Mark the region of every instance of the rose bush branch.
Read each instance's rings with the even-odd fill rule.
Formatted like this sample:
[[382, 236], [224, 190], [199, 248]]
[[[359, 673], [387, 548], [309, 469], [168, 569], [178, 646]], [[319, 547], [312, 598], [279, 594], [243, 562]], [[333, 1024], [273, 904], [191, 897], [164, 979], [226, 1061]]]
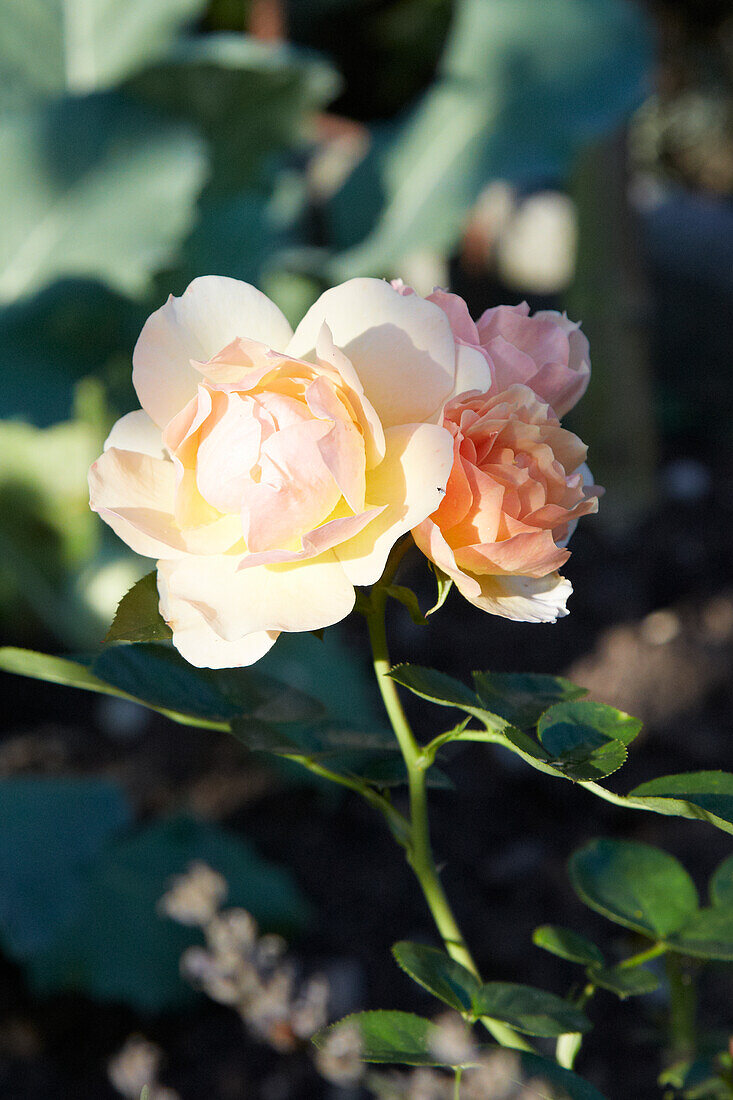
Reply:
[[[430, 836], [427, 797], [426, 772], [429, 762], [413, 733], [400, 701], [395, 681], [391, 677], [385, 618], [387, 597], [386, 586], [380, 583], [372, 589], [369, 608], [366, 612], [375, 673], [384, 704], [401, 750], [407, 771], [410, 809], [408, 841], [406, 845], [407, 859], [417, 878], [434, 921], [449, 955], [480, 979], [479, 972], [459, 927], [439, 877], [432, 851]], [[531, 1051], [531, 1043], [500, 1021], [483, 1016], [483, 1021], [490, 1032], [502, 1045]], [[388, 572], [386, 579], [388, 584], [392, 579]]]

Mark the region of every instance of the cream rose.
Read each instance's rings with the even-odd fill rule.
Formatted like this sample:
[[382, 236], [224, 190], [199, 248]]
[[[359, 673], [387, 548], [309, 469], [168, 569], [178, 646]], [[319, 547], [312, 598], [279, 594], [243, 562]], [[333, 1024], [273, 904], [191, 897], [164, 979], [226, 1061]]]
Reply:
[[454, 440], [454, 463], [440, 507], [412, 531], [419, 548], [453, 580], [464, 597], [481, 609], [511, 619], [536, 622], [553, 621], [567, 613], [566, 602], [573, 587], [557, 572], [570, 555], [565, 546], [579, 517], [597, 510], [597, 493], [585, 464], [586, 448], [576, 436], [562, 428], [553, 410], [526, 385], [516, 384], [497, 394], [466, 393], [447, 404], [444, 421]]
[[436, 511], [453, 463], [453, 434], [441, 423], [445, 401], [458, 392], [489, 387], [492, 375], [479, 350], [458, 344], [444, 310], [416, 295], [404, 296], [383, 281], [357, 278], [321, 295], [293, 334], [281, 311], [252, 285], [211, 276], [196, 279], [179, 299], [173, 297], [147, 320], [135, 349], [133, 379], [142, 408], [117, 422], [90, 473], [91, 506], [135, 552], [157, 559], [160, 611], [173, 630], [173, 643], [190, 663], [206, 668], [252, 664], [272, 646], [281, 631], [305, 631], [328, 626], [347, 616], [355, 602], [354, 586], [375, 583], [396, 540]]

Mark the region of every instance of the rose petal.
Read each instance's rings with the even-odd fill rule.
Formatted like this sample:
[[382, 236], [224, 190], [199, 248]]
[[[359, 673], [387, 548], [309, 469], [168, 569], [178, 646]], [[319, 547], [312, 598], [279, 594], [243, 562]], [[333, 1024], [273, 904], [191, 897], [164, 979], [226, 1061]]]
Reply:
[[354, 516], [344, 516], [328, 521], [302, 538], [302, 549], [297, 551], [277, 550], [266, 551], [255, 554], [246, 554], [239, 562], [239, 569], [251, 568], [255, 566], [290, 562], [303, 561], [317, 556], [337, 546], [361, 531], [385, 509], [374, 508]]
[[172, 297], [146, 321], [133, 353], [133, 383], [143, 408], [161, 428], [195, 395], [199, 377], [190, 360], [206, 361], [237, 337], [242, 336], [276, 347], [284, 348], [291, 336], [290, 326], [281, 312], [265, 295], [249, 284], [234, 279], [216, 276], [204, 276], [193, 281], [180, 298]]
[[123, 416], [116, 422], [104, 443], [104, 451], [113, 448], [141, 453], [157, 458], [168, 458], [167, 452], [162, 440], [160, 428], [153, 422], [144, 410], [136, 410]]
[[384, 427], [438, 418], [442, 403], [453, 390], [455, 375], [455, 344], [448, 319], [440, 308], [416, 295], [402, 295], [387, 283], [376, 279], [356, 278], [325, 292], [303, 318], [286, 350], [290, 354], [311, 359], [316, 356], [316, 347], [323, 323], [328, 325], [335, 343], [350, 359], [363, 386], [365, 395], [375, 408]]
[[262, 631], [251, 633], [235, 641], [227, 641], [216, 634], [199, 610], [186, 601], [178, 599], [170, 594], [167, 581], [171, 566], [171, 562], [159, 561], [158, 566], [158, 588], [160, 599], [160, 612], [173, 632], [173, 642], [176, 648], [189, 663], [197, 667], [210, 668], [227, 668], [251, 665], [262, 657], [273, 645], [279, 635], [276, 631]]
[[257, 632], [306, 631], [329, 626], [345, 617], [354, 608], [355, 592], [332, 551], [304, 564], [261, 566], [238, 571], [238, 557], [222, 555], [199, 558], [187, 557], [163, 564], [169, 599], [184, 601], [199, 612], [212, 630], [222, 639], [233, 642]]
[[178, 556], [185, 553], [185, 545], [173, 515], [176, 478], [172, 462], [137, 452], [121, 450], [113, 447], [105, 451], [89, 470], [90, 506], [135, 552], [147, 557]]
[[367, 505], [383, 507], [384, 511], [361, 533], [334, 549], [352, 583], [358, 585], [372, 584], [381, 576], [390, 550], [398, 538], [435, 511], [441, 501], [452, 466], [453, 438], [447, 430], [437, 425], [421, 424], [390, 428], [386, 433], [386, 453], [384, 461], [369, 474], [367, 481]]

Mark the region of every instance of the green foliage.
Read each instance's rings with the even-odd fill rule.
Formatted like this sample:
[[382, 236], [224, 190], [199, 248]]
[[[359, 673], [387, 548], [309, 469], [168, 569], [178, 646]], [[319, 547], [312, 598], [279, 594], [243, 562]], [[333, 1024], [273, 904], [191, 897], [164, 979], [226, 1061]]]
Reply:
[[385, 273], [416, 249], [449, 250], [460, 231], [468, 211], [486, 182], [498, 178], [529, 182], [564, 174], [580, 144], [612, 128], [636, 105], [651, 58], [651, 42], [641, 12], [617, 0], [556, 0], [539, 6], [530, 0], [460, 0], [437, 80], [403, 122], [377, 135], [371, 150], [330, 205], [331, 230], [337, 245], [347, 251], [332, 262], [333, 277]]
[[604, 961], [603, 954], [597, 946], [584, 936], [570, 929], [549, 925], [545, 925], [535, 929], [532, 939], [534, 944], [553, 954], [569, 961], [588, 966], [603, 965]]
[[[361, 1041], [360, 1057], [363, 1062], [415, 1066], [470, 1067], [474, 1062], [450, 1062], [440, 1055], [440, 1028], [428, 1020], [409, 1013], [385, 1010], [352, 1014], [313, 1037], [315, 1045], [321, 1049], [328, 1039], [344, 1030], [356, 1030]], [[576, 1074], [547, 1058], [529, 1052], [515, 1051], [518, 1072], [531, 1079], [545, 1081], [570, 1100], [603, 1100], [601, 1094], [591, 1085]], [[484, 1052], [495, 1048], [483, 1047]]]
[[205, 6], [204, 0], [84, 0], [24, 0], [21, 4], [7, 3], [0, 8], [0, 108], [68, 93], [86, 93], [111, 86], [146, 62], [163, 52], [180, 29], [199, 15]]
[[415, 665], [401, 664], [391, 669], [389, 675], [398, 683], [420, 697], [442, 706], [457, 707], [478, 718], [488, 725], [494, 724], [498, 729], [506, 726], [506, 722], [491, 715], [480, 706], [480, 702], [475, 694], [459, 680], [437, 670]]
[[505, 719], [508, 723], [521, 729], [533, 727], [551, 705], [568, 700], [574, 700], [586, 694], [586, 690], [561, 677], [536, 674], [505, 674], [486, 672], [475, 672], [473, 677], [477, 694], [487, 709]]
[[592, 983], [614, 993], [623, 1000], [630, 996], [647, 994], [656, 991], [659, 987], [659, 980], [656, 975], [642, 966], [628, 967], [618, 965], [611, 967], [592, 966], [587, 969], [587, 976]]
[[207, 140], [211, 158], [211, 175], [207, 194], [230, 194], [243, 188], [271, 186], [274, 155], [300, 143], [306, 114], [333, 98], [339, 88], [336, 73], [327, 62], [287, 46], [274, 47], [241, 34], [212, 34], [179, 43], [160, 61], [137, 76], [128, 86], [132, 95], [187, 122], [193, 122]]
[[160, 614], [159, 607], [159, 598], [156, 581], [157, 575], [155, 570], [142, 577], [126, 594], [119, 604], [112, 624], [105, 638], [105, 643], [124, 642], [146, 642], [169, 641], [173, 635]]
[[441, 950], [401, 940], [392, 947], [393, 954], [398, 964], [407, 974], [431, 993], [457, 1011], [474, 1016], [478, 1015], [477, 1007], [481, 984], [468, 970]]
[[[733, 773], [707, 771], [664, 777], [642, 784], [624, 796], [606, 790], [597, 782], [621, 768], [627, 757], [627, 747], [640, 731], [641, 721], [615, 708], [579, 698], [585, 690], [560, 677], [474, 672], [475, 694], [462, 682], [430, 668], [406, 664], [393, 667], [390, 674], [395, 681], [422, 698], [442, 706], [454, 707], [479, 720], [483, 728], [478, 730], [463, 723], [434, 739], [425, 751], [431, 761], [442, 747], [453, 742], [489, 742], [501, 745], [523, 758], [528, 764], [546, 774], [585, 785], [592, 792], [618, 805], [704, 821], [733, 834]], [[534, 724], [537, 729], [537, 738], [527, 731]]]
[[725, 906], [715, 906], [711, 908], [701, 909], [693, 915], [682, 928], [669, 937], [668, 943], [670, 948], [683, 954], [703, 958], [733, 961], [733, 907]]
[[313, 1041], [319, 1048], [336, 1029], [356, 1029], [361, 1041], [360, 1059], [365, 1062], [408, 1065], [413, 1066], [434, 1066], [449, 1065], [434, 1052], [439, 1036], [439, 1028], [428, 1020], [410, 1013], [388, 1010], [377, 1010], [353, 1014], [347, 1017], [316, 1035]]
[[[733, 961], [733, 907], [727, 888], [730, 873], [729, 860], [725, 861], [712, 876], [709, 888], [711, 907], [700, 909], [696, 889], [688, 874], [676, 859], [660, 850], [641, 843], [597, 839], [574, 854], [569, 865], [571, 881], [578, 896], [589, 906], [615, 922], [650, 937], [670, 951], [701, 958]], [[594, 967], [587, 973], [593, 981]]]
[[606, 966], [603, 955], [599, 948], [584, 936], [569, 929], [546, 925], [535, 929], [533, 936], [534, 944], [564, 959], [584, 966], [587, 981], [594, 986], [599, 986], [614, 993], [622, 999], [635, 995], [652, 992], [660, 985], [656, 976], [636, 963], [630, 965], [626, 962], [613, 966]]
[[652, 809], [659, 813], [706, 821], [729, 833], [733, 833], [733, 774], [719, 771], [701, 771], [657, 778], [637, 787], [628, 796], [629, 805]]
[[539, 1079], [547, 1082], [570, 1100], [605, 1100], [595, 1087], [573, 1072], [562, 1067], [556, 1062], [532, 1053], [520, 1052], [519, 1057], [520, 1063], [525, 1076], [531, 1079]]
[[498, 982], [481, 983], [472, 973], [441, 950], [403, 941], [394, 945], [393, 953], [400, 967], [423, 987], [457, 1011], [474, 1019], [486, 1016], [510, 1025], [520, 1032], [545, 1037], [555, 1037], [568, 1032], [585, 1032], [591, 1026], [584, 1014], [562, 998], [530, 986]]
[[733, 906], [733, 855], [724, 860], [717, 868], [711, 877], [709, 885], [710, 900], [715, 905], [726, 905]]
[[0, 651], [0, 670], [14, 674], [98, 693], [127, 697], [124, 692], [119, 691], [105, 683], [88, 670], [86, 665], [71, 660], [29, 650], [12, 647], [2, 647]]
[[194, 204], [205, 174], [204, 147], [194, 132], [177, 122], [167, 122], [112, 92], [78, 99], [67, 99], [0, 117], [0, 142], [3, 148], [0, 176], [4, 205], [3, 231], [0, 235], [0, 303], [13, 301], [40, 289], [63, 275], [91, 276], [133, 296], [149, 289], [151, 272], [173, 259], [178, 243], [193, 221]]
[[482, 985], [477, 1002], [478, 1013], [501, 1021], [526, 1034], [544, 1037], [557, 1037], [563, 1034], [588, 1031], [591, 1025], [584, 1013], [562, 998], [555, 995], [529, 986], [502, 982], [489, 982]]
[[413, 622], [417, 625], [427, 625], [428, 620], [421, 610], [419, 604], [417, 597], [413, 590], [407, 587], [399, 585], [391, 584], [385, 590], [388, 596], [401, 603], [407, 610]]
[[107, 848], [89, 871], [85, 902], [47, 950], [33, 954], [29, 961], [29, 975], [34, 988], [43, 994], [64, 990], [76, 990], [103, 1001], [123, 1001], [142, 1011], [158, 1011], [186, 1000], [187, 990], [179, 975], [178, 963], [183, 950], [197, 939], [195, 933], [157, 915], [156, 907], [171, 875], [183, 873], [193, 861], [202, 861], [224, 875], [229, 887], [228, 903], [248, 909], [264, 927], [291, 932], [309, 920], [310, 910], [288, 873], [262, 859], [248, 843], [223, 829], [182, 816], [153, 824]]
[[129, 806], [120, 789], [113, 783], [100, 779], [63, 779], [19, 776], [0, 780], [0, 876], [3, 886], [0, 896], [0, 934], [3, 946], [13, 957], [24, 960], [47, 947], [78, 910], [86, 895], [88, 870], [110, 841], [128, 825], [131, 817]]
[[733, 1096], [733, 1059], [727, 1050], [713, 1057], [704, 1057], [678, 1062], [667, 1068], [659, 1077], [659, 1086], [672, 1086], [675, 1090], [674, 1095], [682, 1100], [731, 1100]]
[[[98, 283], [80, 279], [56, 281], [33, 297], [9, 304], [0, 310], [0, 358], [4, 365], [2, 412], [4, 417], [20, 417], [42, 428], [70, 418], [76, 411], [78, 390], [73, 384], [85, 377], [81, 393], [93, 386], [100, 391], [106, 407], [109, 387], [115, 389], [114, 400], [122, 408], [132, 406], [134, 393], [130, 381], [129, 354], [145, 317], [141, 307]], [[112, 414], [105, 409], [104, 423], [97, 426], [101, 429], [97, 452], [112, 421]], [[77, 415], [77, 419], [90, 426], [88, 417]], [[76, 484], [79, 491], [84, 488], [84, 477]]]
[[6, 953], [26, 966], [33, 987], [43, 994], [73, 989], [103, 1000], [124, 1001], [140, 1009], [157, 1011], [181, 1000], [187, 993], [178, 975], [178, 958], [196, 935], [156, 916], [156, 905], [171, 875], [184, 872], [192, 861], [202, 860], [224, 875], [229, 885], [229, 902], [248, 908], [265, 927], [291, 931], [309, 920], [310, 910], [288, 873], [261, 859], [244, 840], [225, 830], [184, 817], [157, 822], [130, 834], [131, 810], [122, 789], [105, 779], [19, 777], [0, 781], [0, 873], [4, 885], [0, 899], [0, 940]]
[[589, 745], [600, 738], [613, 739], [627, 745], [637, 736], [642, 726], [641, 721], [610, 706], [590, 701], [582, 700], [555, 704], [542, 714], [537, 725], [539, 738], [546, 749], [554, 756], [559, 756], [585, 744]]
[[697, 891], [690, 877], [678, 861], [663, 851], [642, 843], [601, 839], [592, 842], [574, 854], [570, 860], [569, 871], [573, 887], [580, 898], [593, 909], [619, 924], [656, 939], [665, 939], [683, 927], [698, 908]]

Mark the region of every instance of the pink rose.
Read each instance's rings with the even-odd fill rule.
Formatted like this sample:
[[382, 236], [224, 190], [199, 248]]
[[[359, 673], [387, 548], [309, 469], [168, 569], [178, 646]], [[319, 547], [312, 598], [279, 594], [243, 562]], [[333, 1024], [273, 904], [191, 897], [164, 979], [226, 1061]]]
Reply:
[[444, 403], [458, 391], [487, 388], [491, 380], [488, 362], [474, 350], [457, 345], [447, 316], [437, 305], [416, 296], [403, 297], [386, 282], [357, 278], [323, 294], [293, 333], [278, 308], [251, 285], [212, 275], [193, 281], [181, 298], [172, 298], [147, 320], [135, 349], [133, 379], [142, 408], [117, 422], [90, 473], [91, 505], [132, 549], [157, 561], [161, 613], [172, 627], [174, 644], [190, 663], [210, 668], [251, 664], [270, 648], [281, 631], [305, 631], [327, 626], [347, 616], [355, 601], [354, 586], [375, 583], [396, 540], [436, 511], [452, 465], [453, 435], [441, 425]]
[[565, 603], [573, 588], [558, 572], [569, 556], [565, 546], [579, 516], [597, 511], [597, 490], [585, 487], [591, 478], [584, 464], [587, 449], [577, 437], [561, 427], [552, 409], [526, 385], [512, 385], [500, 394], [465, 394], [451, 401], [445, 409], [444, 423], [454, 440], [454, 461], [441, 507], [412, 531], [420, 549], [453, 580], [466, 599], [485, 611], [521, 621], [553, 621], [567, 613]]
[[[486, 310], [476, 323], [472, 320], [465, 302], [460, 296], [438, 289], [426, 298], [440, 307], [448, 317], [458, 344], [479, 352], [485, 359], [491, 371], [492, 380], [491, 393], [499, 393], [516, 383], [527, 385], [561, 417], [574, 406], [586, 390], [590, 375], [589, 344], [579, 325], [556, 311], [540, 311], [532, 315], [526, 302], [516, 306], [500, 306]], [[411, 289], [397, 280], [393, 285], [403, 294], [412, 294]]]

